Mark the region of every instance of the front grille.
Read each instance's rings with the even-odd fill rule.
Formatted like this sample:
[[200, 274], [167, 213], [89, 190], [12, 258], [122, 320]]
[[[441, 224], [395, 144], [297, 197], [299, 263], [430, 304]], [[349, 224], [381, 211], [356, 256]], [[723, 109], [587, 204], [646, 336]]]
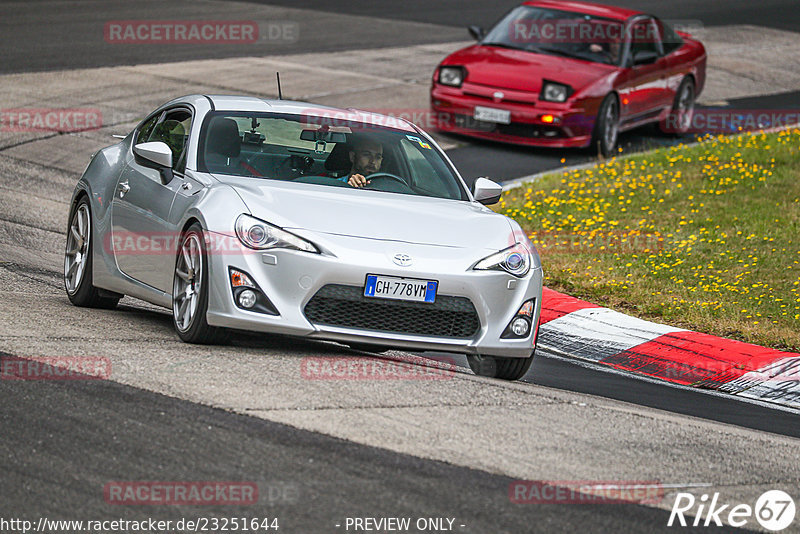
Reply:
[[500, 124], [477, 120], [467, 115], [456, 114], [454, 120], [455, 125], [460, 128], [482, 132], [494, 132], [505, 135], [528, 138], [540, 138], [551, 139], [564, 137], [564, 133], [559, 127], [555, 126], [541, 125], [522, 123]]
[[476, 310], [469, 299], [462, 297], [439, 295], [434, 303], [411, 302], [364, 297], [362, 287], [330, 284], [321, 288], [305, 306], [304, 312], [309, 321], [315, 324], [354, 328], [377, 331], [451, 338], [471, 338], [481, 326]]
[[532, 124], [512, 123], [507, 125], [502, 124], [497, 126], [497, 131], [502, 134], [519, 137], [538, 138], [538, 137], [549, 138], [556, 138], [563, 137], [561, 129], [557, 127], [536, 125]]

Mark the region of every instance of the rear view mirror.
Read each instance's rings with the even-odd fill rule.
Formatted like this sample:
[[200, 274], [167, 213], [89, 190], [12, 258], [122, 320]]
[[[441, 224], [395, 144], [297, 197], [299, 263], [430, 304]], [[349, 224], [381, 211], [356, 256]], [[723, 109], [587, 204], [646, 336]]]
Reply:
[[473, 186], [473, 195], [475, 200], [485, 205], [491, 205], [498, 202], [502, 193], [502, 186], [499, 184], [493, 181], [483, 177], [478, 177]]
[[318, 141], [324, 141], [330, 143], [345, 143], [347, 139], [345, 133], [341, 132], [334, 132], [309, 129], [305, 129], [301, 131], [300, 139], [302, 140], [315, 142]]
[[476, 25], [468, 26], [468, 30], [470, 34], [475, 40], [480, 41], [485, 36], [485, 32], [483, 28]]

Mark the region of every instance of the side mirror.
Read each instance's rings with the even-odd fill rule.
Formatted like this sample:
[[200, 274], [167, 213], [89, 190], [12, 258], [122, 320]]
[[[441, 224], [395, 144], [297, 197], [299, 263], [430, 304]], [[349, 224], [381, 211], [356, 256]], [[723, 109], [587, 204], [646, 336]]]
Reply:
[[134, 156], [141, 160], [140, 163], [146, 166], [157, 169], [161, 172], [161, 178], [163, 185], [168, 183], [173, 179], [172, 166], [172, 151], [166, 143], [158, 141], [141, 143], [133, 147]]
[[480, 177], [475, 180], [473, 187], [473, 195], [475, 200], [485, 205], [492, 205], [498, 202], [502, 194], [502, 186], [499, 184], [493, 181], [483, 177]]
[[654, 63], [658, 59], [658, 55], [656, 52], [652, 51], [641, 50], [641, 51], [636, 52], [633, 58], [633, 62], [634, 66]]
[[470, 34], [475, 40], [480, 41], [485, 35], [485, 30], [481, 27], [476, 25], [468, 26], [468, 30]]

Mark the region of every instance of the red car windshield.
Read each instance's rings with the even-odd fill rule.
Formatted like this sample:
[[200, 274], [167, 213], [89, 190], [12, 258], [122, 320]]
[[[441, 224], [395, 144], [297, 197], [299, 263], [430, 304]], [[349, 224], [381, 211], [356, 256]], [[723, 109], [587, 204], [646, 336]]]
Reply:
[[588, 61], [612, 64], [619, 64], [625, 29], [624, 23], [615, 20], [595, 17], [579, 13], [528, 6], [520, 6], [510, 12], [495, 26], [491, 29], [480, 44], [488, 46], [496, 46], [575, 58]]

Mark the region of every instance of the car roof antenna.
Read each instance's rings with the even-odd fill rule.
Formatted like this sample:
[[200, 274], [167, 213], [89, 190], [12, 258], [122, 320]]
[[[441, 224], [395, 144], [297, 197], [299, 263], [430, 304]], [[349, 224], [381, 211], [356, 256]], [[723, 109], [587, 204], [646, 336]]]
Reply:
[[277, 84], [278, 92], [278, 99], [281, 100], [282, 100], [282, 93], [281, 89], [280, 76], [279, 72], [276, 71]]

